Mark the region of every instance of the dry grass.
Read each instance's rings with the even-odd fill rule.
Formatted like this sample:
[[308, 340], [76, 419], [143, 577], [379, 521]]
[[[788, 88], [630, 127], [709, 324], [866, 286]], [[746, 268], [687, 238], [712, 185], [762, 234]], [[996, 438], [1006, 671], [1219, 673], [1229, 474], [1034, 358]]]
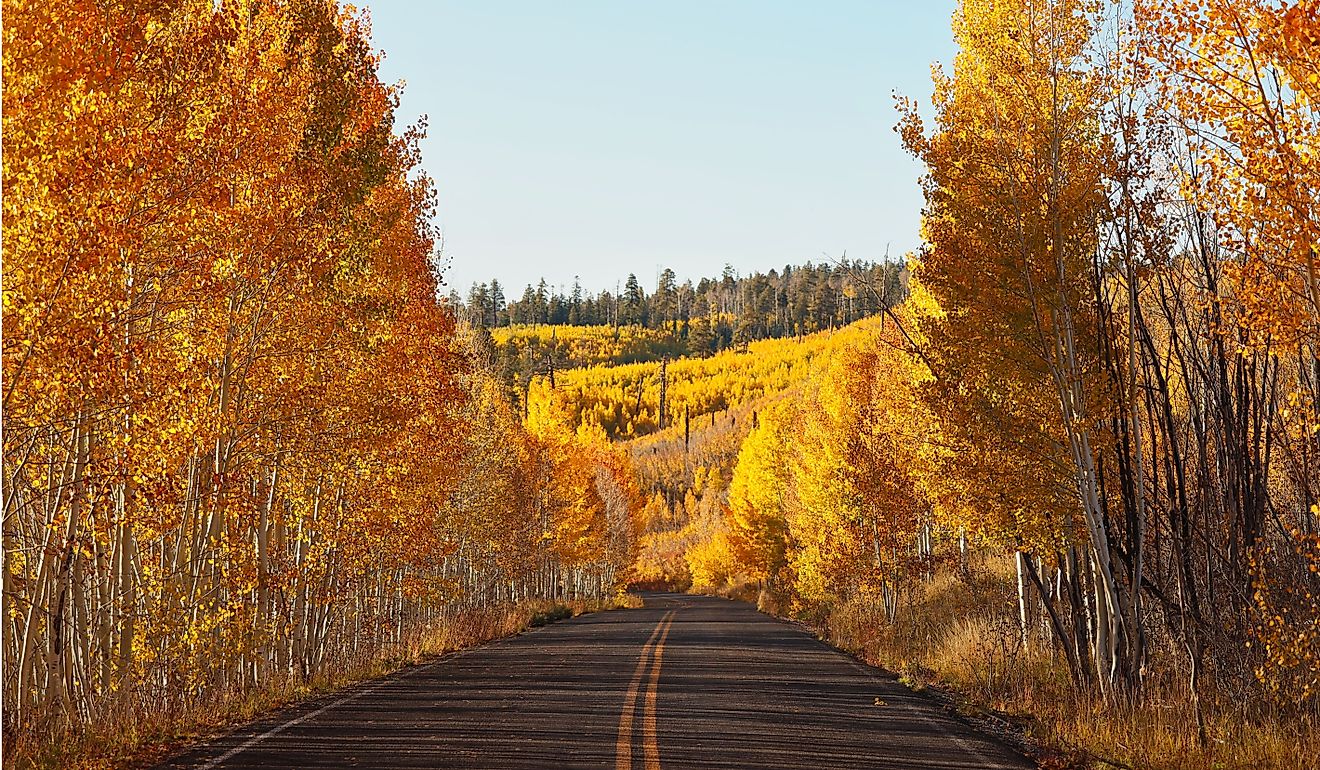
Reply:
[[433, 659], [444, 654], [517, 633], [532, 626], [588, 612], [641, 605], [637, 596], [624, 595], [604, 602], [529, 602], [513, 607], [464, 611], [453, 616], [448, 622], [418, 631], [402, 644], [382, 649], [372, 657], [340, 661], [307, 680], [285, 679], [258, 689], [232, 692], [218, 698], [191, 701], [182, 706], [167, 707], [137, 699], [106, 710], [95, 723], [87, 725], [35, 722], [5, 730], [3, 766], [9, 768], [100, 770], [150, 766], [179, 747], [218, 734], [272, 710]]
[[1042, 767], [1119, 767], [1158, 770], [1208, 770], [1243, 769], [1314, 770], [1320, 767], [1320, 727], [1314, 713], [1286, 713], [1265, 703], [1224, 696], [1204, 703], [1209, 741], [1199, 742], [1190, 695], [1179, 677], [1151, 675], [1145, 697], [1136, 704], [1111, 704], [1094, 694], [1076, 692], [1047, 638], [1034, 636], [1024, 646], [1017, 622], [1011, 562], [995, 560], [978, 565], [967, 579], [947, 572], [913, 588], [893, 627], [884, 622], [881, 609], [865, 600], [844, 604], [817, 621], [823, 637], [873, 663], [897, 672], [905, 683], [917, 689], [932, 685], [953, 693], [969, 714], [990, 709], [1021, 727], [1028, 741], [1041, 748]]
[[631, 593], [625, 593], [619, 595], [607, 609], [637, 609], [643, 607], [644, 601], [638, 596]]

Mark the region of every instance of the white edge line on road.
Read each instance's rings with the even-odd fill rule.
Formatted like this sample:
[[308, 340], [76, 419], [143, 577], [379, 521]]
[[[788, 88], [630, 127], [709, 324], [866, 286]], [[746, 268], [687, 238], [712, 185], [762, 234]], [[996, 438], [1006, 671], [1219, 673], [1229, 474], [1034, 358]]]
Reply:
[[[954, 742], [967, 753], [984, 763], [984, 768], [1002, 768], [1001, 762], [988, 756], [976, 745], [949, 729], [944, 720], [950, 718], [939, 713], [937, 708], [923, 708], [914, 704], [903, 710], [917, 714]], [[875, 670], [836, 648], [826, 644], [830, 649], [871, 680], [881, 683], [888, 683], [888, 680], [880, 676]], [[820, 641], [818, 637], [808, 633], [813, 640]], [[912, 692], [917, 700], [921, 700], [918, 693]]]
[[212, 770], [232, 758], [264, 740], [343, 704], [370, 693], [419, 671], [424, 670], [459, 657], [476, 648], [472, 647], [446, 656], [441, 659], [397, 673], [301, 716], [290, 720], [252, 737], [221, 755], [199, 766], [197, 770]]
[[488, 648], [525, 634], [524, 632], [493, 640], [487, 643], [455, 651], [429, 663], [420, 665], [389, 675], [372, 685], [330, 703], [304, 715], [288, 721], [252, 737], [221, 755], [201, 765], [197, 766], [197, 770], [212, 770], [228, 760], [266, 739], [331, 709], [370, 693], [390, 683], [440, 664], [446, 663], [478, 649]]
[[250, 738], [232, 749], [200, 766], [200, 770], [212, 770], [226, 761], [256, 744], [289, 728], [295, 726], [332, 708], [341, 705], [358, 697], [373, 691], [385, 683], [379, 683], [375, 685], [357, 692], [321, 707], [300, 717], [293, 719]]

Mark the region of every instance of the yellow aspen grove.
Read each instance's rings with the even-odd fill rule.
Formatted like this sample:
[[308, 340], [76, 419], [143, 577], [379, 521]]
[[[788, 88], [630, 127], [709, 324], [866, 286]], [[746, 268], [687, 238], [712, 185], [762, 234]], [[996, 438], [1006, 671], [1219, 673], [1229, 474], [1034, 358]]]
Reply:
[[918, 554], [915, 522], [922, 510], [911, 494], [901, 495], [902, 488], [912, 491], [909, 479], [892, 464], [896, 456], [882, 445], [886, 437], [876, 430], [879, 415], [873, 411], [872, 386], [879, 373], [878, 338], [865, 332], [839, 342], [828, 364], [819, 371], [800, 422], [803, 447], [792, 459], [797, 502], [788, 517], [793, 544], [792, 562], [800, 601], [818, 605], [849, 598], [860, 592], [878, 593], [888, 610], [895, 609], [898, 588]]
[[[706, 358], [683, 358], [666, 366], [666, 409], [670, 416], [686, 414], [692, 421], [726, 416], [729, 411], [778, 394], [805, 376], [814, 360], [828, 349], [830, 332], [822, 332], [803, 338], [802, 344], [793, 340], [762, 340]], [[611, 439], [636, 439], [660, 429], [661, 361], [656, 361], [612, 366], [596, 365], [556, 372], [555, 382], [573, 425], [592, 424], [600, 426]], [[536, 377], [528, 383], [529, 401], [536, 401], [536, 391], [550, 388], [549, 377]]]
[[[180, 4], [151, 15], [92, 15], [58, 4], [6, 6], [6, 30], [59, 23], [87, 34], [58, 40], [67, 50], [30, 49], [27, 35], [6, 46], [6, 154], [5, 402], [6, 592], [7, 719], [81, 719], [149, 692], [166, 709], [198, 692], [224, 692], [279, 676], [307, 676], [333, 658], [401, 637], [405, 602], [401, 586], [433, 543], [424, 530], [386, 512], [406, 496], [424, 518], [423, 474], [444, 494], [444, 458], [425, 468], [386, 437], [412, 433], [428, 444], [452, 425], [442, 406], [457, 395], [446, 338], [453, 323], [433, 299], [426, 183], [406, 179], [416, 157], [413, 139], [391, 136], [390, 94], [377, 80], [356, 19], [317, 3], [298, 6]], [[45, 148], [57, 148], [86, 165], [43, 181], [22, 168], [49, 169]], [[61, 114], [87, 110], [77, 143], [46, 132], [69, 130]], [[128, 50], [94, 43], [107, 33], [132, 44]], [[426, 384], [402, 393], [399, 376]], [[415, 474], [403, 487], [388, 481], [401, 472]], [[50, 215], [68, 226], [45, 228]]]
[[[514, 600], [532, 595], [537, 578], [534, 567], [526, 562], [527, 555], [536, 552], [542, 540], [541, 522], [535, 514], [538, 484], [535, 451], [488, 369], [488, 363], [473, 355], [477, 363], [469, 377], [471, 397], [463, 406], [463, 420], [468, 429], [461, 438], [463, 447], [460, 476], [446, 507], [451, 523], [449, 553], [446, 557], [446, 582], [456, 586], [470, 581], [480, 591], [460, 593], [469, 601], [485, 600], [484, 592]], [[462, 332], [471, 345], [471, 329]]]
[[[630, 556], [635, 493], [622, 453], [585, 438], [572, 448], [529, 437], [500, 401], [490, 372], [457, 334], [453, 310], [438, 300], [430, 183], [418, 170], [421, 127], [393, 133], [396, 92], [378, 79], [365, 17], [330, 2], [192, 2], [91, 9], [76, 3], [4, 1], [4, 684], [6, 752], [12, 736], [63, 735], [131, 714], [158, 723], [246, 693], [303, 686], [421, 646], [458, 612], [542, 597], [608, 597]], [[546, 466], [558, 469], [549, 487], [539, 479]]]
[[765, 606], [771, 593], [781, 589], [779, 585], [786, 564], [788, 543], [787, 499], [792, 493], [792, 475], [787, 443], [795, 426], [794, 419], [783, 401], [769, 409], [758, 413], [758, 422], [742, 443], [728, 493], [729, 543], [735, 559], [748, 567], [750, 577], [762, 583], [758, 605]]
[[[1313, 244], [1311, 158], [1317, 126], [1309, 88], [1315, 9], [1308, 4], [1139, 3], [1130, 16], [1108, 7], [1064, 2], [982, 3], [968, 0], [953, 18], [961, 50], [950, 77], [936, 73], [935, 129], [928, 134], [912, 103], [900, 102], [902, 139], [927, 166], [924, 250], [916, 257], [911, 305], [918, 325], [908, 339], [933, 378], [918, 391], [938, 424], [923, 457], [942, 473], [918, 476], [936, 518], [1016, 551], [1019, 626], [1027, 644], [1035, 607], [1048, 625], [1077, 685], [1141, 703], [1151, 674], [1182, 677], [1191, 723], [1202, 746], [1211, 740], [1203, 695], [1219, 705], [1231, 687], [1262, 687], [1315, 705], [1307, 671], [1313, 656], [1314, 603], [1316, 310], [1309, 279]], [[1104, 48], [1095, 38], [1101, 28], [1120, 31]]]
[[872, 319], [848, 328], [831, 340], [828, 353], [804, 384], [802, 393], [794, 392], [754, 413], [756, 422], [741, 445], [728, 491], [727, 528], [715, 544], [727, 548], [738, 575], [759, 582], [762, 606], [781, 606], [790, 598], [801, 611], [816, 612], [830, 604], [862, 597], [883, 607], [891, 623], [907, 580], [930, 565], [932, 535], [930, 510], [914, 479], [920, 467], [918, 448], [929, 421], [921, 414], [912, 389], [921, 371], [898, 343], [899, 331]]
[[568, 422], [569, 411], [561, 392], [549, 387], [534, 392], [525, 426], [540, 459], [541, 478], [540, 503], [541, 534], [546, 554], [541, 570], [552, 596], [576, 598], [588, 593], [597, 598], [614, 584], [616, 577], [631, 563], [634, 517], [640, 504], [625, 454], [610, 445], [599, 427], [583, 425], [575, 430]]

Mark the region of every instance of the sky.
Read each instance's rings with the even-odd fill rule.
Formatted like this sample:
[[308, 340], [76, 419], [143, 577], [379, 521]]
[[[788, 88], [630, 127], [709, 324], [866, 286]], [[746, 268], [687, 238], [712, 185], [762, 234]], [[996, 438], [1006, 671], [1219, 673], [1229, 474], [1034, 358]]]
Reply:
[[646, 3], [623, 0], [485, 0], [439, 1], [367, 0], [375, 45], [386, 55], [379, 71], [386, 82], [404, 81], [398, 128], [428, 115], [428, 137], [422, 142], [423, 166], [438, 190], [437, 223], [444, 235], [445, 283], [465, 295], [470, 284], [496, 278], [511, 297], [543, 277], [553, 286], [569, 286], [577, 275], [586, 289], [611, 291], [632, 272], [649, 288], [664, 266], [686, 279], [718, 275], [726, 263], [742, 274], [811, 261], [898, 258], [919, 245], [920, 165], [906, 154], [895, 131], [894, 92], [929, 103], [931, 63], [951, 64], [954, 51], [949, 24], [955, 0], [844, 0], [830, 1], [672, 0]]

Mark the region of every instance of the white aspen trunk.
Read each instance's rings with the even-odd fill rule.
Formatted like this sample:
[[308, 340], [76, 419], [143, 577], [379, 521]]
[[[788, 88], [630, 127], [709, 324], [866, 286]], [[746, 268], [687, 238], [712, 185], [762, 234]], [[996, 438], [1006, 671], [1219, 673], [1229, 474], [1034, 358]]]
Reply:
[[308, 542], [322, 502], [323, 490], [322, 480], [318, 479], [313, 487], [312, 496], [312, 510], [309, 517], [298, 517], [294, 540], [294, 596], [291, 621], [292, 627], [289, 649], [290, 675], [301, 675], [304, 660], [307, 630], [308, 577], [307, 572]]
[[48, 632], [47, 687], [56, 687], [55, 693], [42, 693], [47, 699], [57, 696], [66, 714], [77, 712], [73, 702], [73, 662], [71, 653], [76, 643], [70, 638], [75, 632], [72, 614], [72, 569], [77, 560], [77, 544], [82, 516], [87, 504], [84, 487], [85, 468], [90, 461], [91, 443], [91, 430], [84, 417], [79, 417], [78, 439], [74, 443], [76, 456], [74, 477], [66, 516], [62, 563], [56, 574], [56, 585], [53, 608], [48, 608], [53, 626]]
[[1054, 314], [1054, 358], [1051, 365], [1060, 400], [1064, 427], [1073, 464], [1076, 484], [1090, 541], [1091, 567], [1096, 576], [1091, 592], [1095, 599], [1094, 606], [1093, 651], [1102, 692], [1108, 693], [1113, 690], [1118, 676], [1116, 646], [1121, 635], [1124, 614], [1110, 559], [1111, 548], [1105, 513], [1099, 492], [1100, 479], [1086, 421], [1085, 403], [1079, 365], [1077, 360], [1071, 312], [1062, 301]]
[[[26, 615], [18, 664], [17, 686], [20, 705], [37, 706], [49, 693], [49, 680], [53, 671], [55, 641], [52, 630], [53, 617], [47, 614], [44, 623], [38, 621], [38, 612], [50, 612], [51, 604], [59, 600], [62, 577], [58, 557], [59, 550], [52, 539], [55, 535], [56, 513], [67, 506], [66, 529], [76, 526], [78, 490], [84, 467], [83, 438], [86, 417], [80, 413], [75, 421], [57, 487], [53, 483], [47, 488], [53, 491], [46, 509], [44, 532], [45, 538], [31, 605]], [[44, 634], [48, 653], [43, 660], [36, 650]], [[70, 530], [67, 537], [73, 537]]]
[[49, 508], [44, 529], [46, 536], [41, 551], [41, 556], [30, 597], [31, 602], [19, 632], [18, 654], [14, 687], [18, 695], [15, 701], [20, 709], [38, 704], [38, 693], [34, 685], [38, 675], [34, 653], [40, 631], [38, 620], [41, 607], [46, 607], [50, 573], [54, 559], [51, 542], [54, 533], [50, 523]]
[[279, 476], [278, 459], [272, 466], [267, 481], [268, 485], [267, 494], [263, 496], [256, 527], [257, 567], [258, 572], [255, 620], [261, 626], [260, 635], [260, 647], [255, 652], [259, 668], [258, 676], [262, 675], [273, 666], [272, 653], [271, 593], [270, 586], [270, 549], [271, 519]]
[[[94, 679], [96, 691], [103, 694], [111, 690], [113, 657], [112, 638], [114, 627], [113, 622], [114, 592], [113, 588], [116, 578], [112, 562], [101, 539], [93, 538], [93, 594], [90, 599], [95, 605], [89, 609], [89, 622], [93, 626], [97, 644], [96, 657], [98, 664]], [[123, 518], [117, 514], [108, 526], [106, 542], [113, 545], [117, 526], [115, 522]], [[122, 489], [116, 491], [116, 511], [122, 511]]]
[[1025, 559], [1029, 557], [1021, 551], [1015, 551], [1016, 578], [1020, 635], [1020, 640], [1024, 650], [1029, 649], [1030, 645], [1030, 633], [1031, 625], [1029, 616]]
[[1060, 596], [1057, 586], [1057, 577], [1051, 580], [1043, 558], [1037, 556], [1036, 561], [1037, 575], [1041, 576], [1041, 582], [1046, 587], [1046, 591], [1038, 595], [1037, 612], [1038, 623], [1037, 628], [1037, 638], [1044, 640], [1049, 640], [1051, 632], [1049, 614], [1045, 606], [1047, 601], [1057, 607]]
[[1116, 659], [1114, 654], [1116, 645], [1114, 634], [1114, 612], [1104, 585], [1104, 579], [1093, 550], [1093, 558], [1091, 559], [1095, 622], [1095, 632], [1092, 652], [1097, 675], [1103, 690], [1108, 691], [1112, 685], [1115, 672]]
[[75, 559], [72, 585], [71, 618], [74, 646], [74, 665], [68, 680], [70, 693], [77, 696], [79, 719], [84, 719], [88, 716], [94, 698], [99, 695], [93, 670], [93, 657], [91, 618], [93, 609], [89, 602], [88, 589], [87, 561], [80, 557]]
[[403, 632], [405, 624], [405, 615], [403, 591], [403, 574], [402, 570], [397, 570], [394, 576], [394, 640], [397, 645], [403, 641]]
[[[17, 661], [16, 646], [21, 635], [19, 621], [20, 613], [6, 612], [0, 622], [4, 622], [3, 644], [4, 674], [3, 683], [0, 687], [4, 701], [22, 707], [16, 688], [18, 677], [10, 668]], [[21, 521], [32, 507], [29, 502], [20, 508], [16, 502], [15, 483], [17, 472], [12, 476], [5, 470], [3, 497], [3, 522]], [[17, 596], [11, 559], [5, 558], [0, 568], [3, 584], [1, 595], [5, 597]], [[21, 525], [0, 527], [3, 554], [11, 554], [17, 551], [19, 541], [17, 535]]]

